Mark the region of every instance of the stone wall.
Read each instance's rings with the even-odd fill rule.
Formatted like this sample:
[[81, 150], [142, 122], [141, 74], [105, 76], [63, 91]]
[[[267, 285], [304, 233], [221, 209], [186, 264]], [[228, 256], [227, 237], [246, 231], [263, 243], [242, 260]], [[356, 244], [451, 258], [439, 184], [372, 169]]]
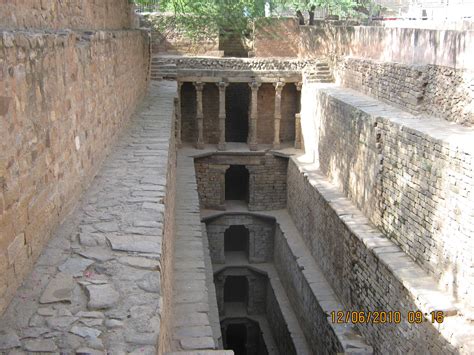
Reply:
[[[300, 266], [288, 243], [287, 237], [284, 236], [279, 226], [275, 230], [275, 245], [274, 264], [280, 279], [285, 289], [294, 311], [299, 321], [310, 347], [314, 353], [329, 354], [341, 353], [344, 350], [337, 336], [334, 331], [333, 326], [329, 321], [328, 316], [317, 298], [307, 277]], [[334, 301], [330, 297], [332, 292], [325, 288], [326, 297], [322, 299]]]
[[[415, 325], [406, 321], [407, 312], [423, 309], [415, 302], [424, 302], [408, 292], [408, 285], [416, 284], [418, 288], [421, 278], [405, 283], [410, 274], [418, 275], [414, 267], [405, 266], [404, 272], [397, 272], [396, 265], [406, 265], [396, 247], [388, 247], [391, 243], [382, 243], [385, 238], [369, 227], [368, 223], [355, 208], [349, 206], [341, 195], [334, 191], [333, 186], [329, 187], [323, 176], [313, 175], [300, 164], [291, 159], [289, 164], [288, 181], [289, 185], [288, 200], [288, 209], [308, 249], [321, 268], [326, 278], [338, 297], [343, 303], [346, 310], [357, 311], [401, 311], [401, 322], [389, 322], [381, 324], [371, 323], [360, 323], [356, 326], [376, 353], [389, 353], [394, 349], [400, 352], [431, 353], [458, 353], [439, 333], [435, 326], [430, 321]], [[430, 288], [427, 283], [422, 287]]]
[[149, 57], [147, 33], [136, 31], [93, 32], [77, 34], [73, 32], [63, 33], [33, 33], [3, 31], [0, 43], [0, 76], [2, 83], [0, 90], [0, 131], [2, 138], [0, 142], [0, 228], [0, 311], [4, 308], [39, 254], [53, 229], [77, 201], [83, 190], [91, 180], [114, 141], [146, 91]]
[[466, 125], [474, 124], [474, 73], [470, 71], [432, 65], [409, 65], [397, 63], [386, 63], [363, 59], [351, 58], [342, 58], [337, 61], [335, 72], [337, 80], [341, 85], [351, 88], [408, 111], [414, 114], [423, 114], [431, 115]]
[[286, 204], [286, 181], [287, 159], [267, 154], [258, 153], [252, 154], [227, 155], [224, 153], [220, 153], [195, 159], [195, 164], [198, 187], [199, 197], [202, 208], [225, 209], [225, 173], [230, 165], [245, 165], [249, 172], [249, 196], [248, 207], [250, 211], [261, 210], [268, 210], [285, 208]]
[[171, 327], [172, 323], [173, 284], [174, 276], [173, 274], [175, 230], [176, 183], [177, 153], [175, 132], [176, 116], [176, 112], [178, 101], [176, 97], [174, 103], [174, 107], [170, 128], [168, 144], [168, 160], [166, 176], [165, 187], [166, 195], [164, 201], [164, 221], [161, 265], [160, 266], [163, 303], [161, 307], [161, 322], [159, 344], [159, 353], [163, 352], [163, 349], [170, 349], [172, 340], [172, 331]]
[[128, 0], [72, 0], [64, 1], [58, 0], [36, 1], [14, 0], [9, 0], [0, 2], [0, 23], [2, 28], [7, 29], [63, 29], [65, 28], [77, 30], [109, 29], [121, 29], [130, 28], [132, 24], [132, 12], [133, 4]]
[[302, 58], [337, 57], [354, 57], [386, 62], [395, 62], [412, 65], [426, 65], [430, 64], [451, 67], [459, 69], [474, 69], [471, 58], [474, 50], [474, 31], [437, 30], [406, 28], [390, 28], [378, 26], [347, 26], [324, 24], [319, 26], [300, 26], [298, 40], [299, 46], [298, 57]]
[[249, 262], [254, 263], [271, 262], [273, 257], [274, 220], [268, 218], [256, 216], [253, 214], [233, 214], [222, 215], [212, 219], [206, 220], [207, 232], [212, 263], [217, 264], [225, 264], [224, 241], [224, 235], [226, 230], [233, 225], [243, 225], [249, 230]]
[[224, 290], [227, 277], [232, 276], [241, 276], [246, 278], [248, 283], [248, 290], [246, 302], [246, 310], [249, 315], [265, 314], [266, 308], [268, 277], [259, 271], [246, 267], [227, 267], [215, 273], [214, 279], [217, 301], [219, 309], [219, 316], [222, 317], [226, 315], [226, 310]]
[[281, 307], [275, 294], [275, 292], [271, 284], [269, 283], [267, 288], [266, 311], [266, 316], [278, 349], [281, 354], [286, 354], [290, 355], [297, 354], [296, 348], [292, 338], [292, 334], [288, 328], [286, 320], [282, 312]]
[[[316, 94], [317, 108], [312, 118], [305, 117], [303, 127], [306, 133], [305, 141], [314, 140], [313, 133], [316, 137], [316, 157], [319, 161], [321, 170], [366, 216], [424, 269], [438, 280], [441, 287], [454, 296], [458, 301], [472, 303], [472, 271], [473, 259], [468, 246], [474, 230], [471, 216], [474, 210], [469, 191], [473, 183], [473, 152], [471, 147], [472, 129], [457, 127], [441, 121], [416, 120], [412, 115], [381, 104], [374, 100], [354, 92], [349, 93], [341, 89], [326, 89]], [[316, 128], [309, 128], [307, 118], [317, 121]], [[334, 253], [342, 252], [335, 248]], [[337, 256], [328, 259], [338, 260]]]
[[209, 33], [199, 38], [191, 38], [184, 32], [177, 27], [172, 16], [152, 14], [140, 15], [140, 26], [150, 28], [151, 34], [151, 45], [153, 54], [164, 55], [214, 55], [221, 56], [222, 54], [219, 50], [219, 37], [217, 33]]
[[299, 50], [299, 38], [300, 34], [298, 22], [295, 18], [262, 18], [254, 24], [254, 53], [256, 57], [297, 57]]

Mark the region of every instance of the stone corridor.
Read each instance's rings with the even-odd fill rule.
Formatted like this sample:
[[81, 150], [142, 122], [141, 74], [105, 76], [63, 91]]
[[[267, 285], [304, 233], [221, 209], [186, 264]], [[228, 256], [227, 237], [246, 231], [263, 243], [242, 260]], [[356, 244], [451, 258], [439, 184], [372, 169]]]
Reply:
[[33, 271], [20, 288], [0, 321], [0, 354], [18, 354], [38, 352], [48, 352], [100, 354], [106, 349], [109, 354], [156, 354], [160, 328], [160, 318], [162, 298], [160, 280], [164, 203], [166, 188], [166, 176], [172, 123], [173, 99], [176, 93], [176, 83], [164, 82], [152, 85], [145, 100], [111, 154], [106, 160], [79, 205], [66, 219], [46, 246]]

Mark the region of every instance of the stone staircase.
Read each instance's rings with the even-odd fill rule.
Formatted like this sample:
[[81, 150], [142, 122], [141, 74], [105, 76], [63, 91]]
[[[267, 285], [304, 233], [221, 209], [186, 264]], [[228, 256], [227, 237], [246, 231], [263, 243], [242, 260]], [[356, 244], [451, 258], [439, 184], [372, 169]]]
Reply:
[[164, 58], [154, 57], [151, 62], [151, 80], [175, 80], [177, 77], [177, 67], [175, 63], [168, 58]]
[[306, 79], [306, 82], [311, 83], [330, 83], [334, 82], [334, 78], [331, 71], [329, 64], [326, 62], [317, 62], [314, 68], [304, 70], [303, 72]]

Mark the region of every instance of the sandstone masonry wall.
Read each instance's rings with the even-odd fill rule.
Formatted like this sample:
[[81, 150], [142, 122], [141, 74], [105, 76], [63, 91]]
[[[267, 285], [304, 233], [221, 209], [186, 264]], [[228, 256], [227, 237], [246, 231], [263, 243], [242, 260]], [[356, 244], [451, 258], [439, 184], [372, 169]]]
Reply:
[[37, 1], [13, 0], [3, 1], [0, 5], [0, 23], [2, 28], [17, 29], [62, 29], [66, 28], [78, 30], [79, 29], [87, 30], [98, 29], [121, 29], [130, 28], [132, 23], [132, 12], [133, 4], [128, 0], [71, 0], [65, 1], [57, 0]]
[[[293, 253], [286, 238], [278, 225], [275, 234], [275, 251], [274, 264], [283, 285], [308, 342], [314, 353], [321, 353], [331, 354], [343, 352], [343, 348], [338, 337], [332, 328], [327, 315], [319, 301], [332, 301], [331, 296], [332, 293], [330, 289], [325, 289], [320, 282], [314, 288], [310, 283], [317, 282], [312, 279], [308, 280], [309, 275], [304, 272], [305, 268], [301, 268], [299, 264], [298, 259]], [[327, 296], [320, 299], [316, 298], [313, 288], [320, 292], [320, 287]]]
[[242, 155], [226, 155], [224, 152], [206, 157], [196, 158], [195, 163], [199, 197], [202, 208], [225, 209], [225, 173], [230, 165], [245, 165], [249, 172], [249, 196], [248, 207], [250, 211], [280, 209], [286, 207], [286, 179], [287, 159], [268, 154]]
[[[318, 109], [313, 117], [318, 123], [315, 133], [317, 137], [317, 158], [322, 172], [386, 235], [394, 241], [427, 272], [435, 276], [441, 287], [458, 299], [472, 305], [473, 290], [471, 285], [473, 260], [471, 251], [474, 228], [471, 217], [474, 212], [470, 190], [473, 183], [473, 172], [472, 129], [457, 127], [441, 121], [416, 120], [412, 115], [385, 105], [362, 95], [342, 89], [326, 89], [316, 95]], [[342, 252], [335, 248], [334, 253]], [[336, 255], [331, 259], [339, 260]]]
[[172, 114], [168, 141], [164, 140], [163, 144], [168, 146], [168, 160], [165, 187], [166, 194], [164, 200], [164, 210], [163, 217], [164, 223], [162, 245], [162, 256], [160, 269], [161, 273], [161, 279], [163, 302], [161, 309], [161, 323], [158, 353], [171, 348], [172, 336], [172, 331], [171, 327], [173, 314], [172, 315], [174, 270], [173, 266], [174, 258], [174, 247], [176, 228], [175, 214], [176, 206], [176, 184], [177, 152], [175, 132], [177, 98], [174, 99], [174, 109]]
[[267, 218], [260, 218], [251, 214], [237, 214], [227, 215], [229, 214], [207, 221], [207, 233], [209, 241], [209, 246], [212, 262], [216, 264], [225, 264], [224, 241], [224, 235], [226, 230], [233, 225], [244, 225], [249, 231], [249, 263], [271, 262], [273, 257], [274, 233], [274, 221]]
[[53, 229], [77, 201], [81, 193], [94, 175], [118, 134], [145, 93], [148, 75], [149, 55], [147, 34], [139, 31], [35, 33], [3, 31], [0, 41], [0, 136], [0, 231], [0, 312], [4, 308], [31, 267]]
[[[192, 40], [176, 27], [173, 21], [172, 17], [163, 16], [154, 14], [141, 15], [140, 22], [142, 27], [146, 27], [151, 29], [151, 44], [153, 53], [161, 55], [180, 55], [184, 54], [199, 55], [216, 55], [221, 56], [219, 49], [219, 37], [217, 33], [204, 36], [198, 40]], [[162, 31], [161, 28], [167, 28]]]
[[[294, 222], [313, 257], [319, 265], [332, 288], [347, 310], [366, 310], [401, 311], [406, 318], [406, 312], [420, 309], [399, 277], [404, 274], [393, 269], [393, 264], [404, 265], [402, 253], [396, 251], [396, 247], [388, 247], [391, 243], [385, 243], [377, 232], [368, 227], [367, 220], [357, 213], [355, 208], [348, 206], [330, 184], [324, 182], [324, 176], [318, 177], [291, 159], [289, 164], [288, 177], [289, 188], [288, 197], [288, 208]], [[390, 353], [394, 348], [401, 352], [432, 353], [455, 353], [454, 348], [446, 342], [431, 323], [427, 322], [414, 326], [403, 320], [399, 323], [373, 324], [359, 324], [357, 327], [376, 353]], [[411, 272], [416, 272], [412, 267]], [[419, 278], [415, 282], [421, 282]]]
[[298, 56], [299, 46], [299, 26], [297, 20], [293, 18], [262, 18], [254, 24], [254, 53], [256, 57], [294, 57]]
[[[297, 39], [299, 46], [298, 54], [299, 58], [338, 57], [353, 57], [385, 62], [394, 62], [411, 65], [426, 65], [430, 64], [461, 69], [474, 69], [471, 58], [474, 52], [474, 31], [435, 30], [408, 28], [391, 28], [379, 26], [346, 26], [326, 24], [318, 26], [299, 26], [299, 35]], [[263, 52], [261, 56], [266, 56]]]
[[338, 82], [342, 85], [356, 90], [406, 110], [414, 114], [423, 114], [431, 115], [466, 125], [474, 124], [474, 73], [470, 71], [432, 65], [411, 65], [396, 63], [386, 63], [363, 59], [353, 58], [342, 58], [337, 61], [335, 72]]

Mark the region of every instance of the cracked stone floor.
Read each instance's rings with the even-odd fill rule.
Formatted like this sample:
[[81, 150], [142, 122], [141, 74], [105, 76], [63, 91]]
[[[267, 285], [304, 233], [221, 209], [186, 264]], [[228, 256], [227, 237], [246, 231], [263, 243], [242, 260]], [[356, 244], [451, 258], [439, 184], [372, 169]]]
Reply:
[[170, 130], [176, 84], [171, 81], [151, 85], [147, 96], [128, 127], [120, 138], [76, 208], [55, 232], [29, 276], [18, 290], [15, 297], [0, 320], [0, 354], [20, 354], [36, 352], [85, 353], [91, 354], [107, 352], [113, 354], [155, 354], [159, 336], [161, 295], [160, 272], [161, 246], [163, 231], [163, 215]]

